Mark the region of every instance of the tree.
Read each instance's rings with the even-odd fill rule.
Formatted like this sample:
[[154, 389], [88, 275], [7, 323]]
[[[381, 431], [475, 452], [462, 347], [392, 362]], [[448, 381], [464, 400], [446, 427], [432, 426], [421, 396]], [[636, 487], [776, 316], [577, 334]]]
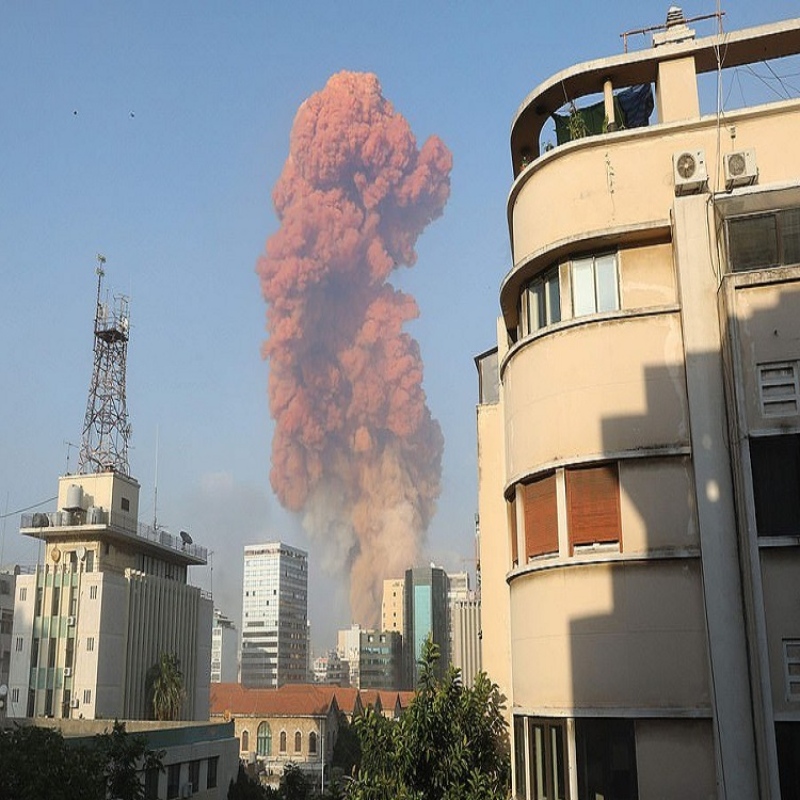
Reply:
[[440, 650], [428, 637], [423, 649], [417, 694], [404, 715], [396, 723], [371, 710], [356, 722], [361, 748], [361, 763], [356, 777], [349, 786], [348, 799], [355, 800], [505, 800], [509, 795], [510, 767], [507, 728], [498, 689], [483, 672], [475, 678], [475, 685], [469, 690], [462, 685], [459, 670], [451, 667], [441, 680], [436, 679], [434, 669]]
[[177, 654], [173, 653], [162, 653], [157, 664], [153, 665], [148, 671], [146, 681], [149, 704], [154, 719], [161, 721], [179, 719], [186, 694], [179, 660]]
[[75, 744], [65, 740], [59, 730], [32, 726], [15, 726], [0, 731], [0, 800], [106, 800], [110, 797], [122, 800], [143, 800], [144, 789], [141, 779], [141, 770], [151, 768], [163, 769], [161, 761], [163, 753], [149, 750], [144, 737], [128, 735], [123, 723], [115, 722], [112, 731], [96, 736], [90, 744]]

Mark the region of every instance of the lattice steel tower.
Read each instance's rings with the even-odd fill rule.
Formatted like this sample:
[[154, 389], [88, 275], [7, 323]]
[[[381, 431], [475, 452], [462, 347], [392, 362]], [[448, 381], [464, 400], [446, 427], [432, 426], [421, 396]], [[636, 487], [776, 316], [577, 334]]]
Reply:
[[130, 435], [126, 402], [126, 363], [129, 332], [129, 298], [123, 295], [114, 295], [113, 303], [101, 302], [101, 292], [106, 258], [98, 253], [96, 273], [98, 277], [94, 335], [94, 363], [80, 448], [79, 470], [81, 474], [114, 471], [129, 476], [128, 443]]

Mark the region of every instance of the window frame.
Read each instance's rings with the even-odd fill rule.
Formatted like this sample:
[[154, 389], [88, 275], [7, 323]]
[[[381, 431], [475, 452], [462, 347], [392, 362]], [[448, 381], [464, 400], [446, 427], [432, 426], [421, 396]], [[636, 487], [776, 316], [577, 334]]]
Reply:
[[257, 756], [266, 757], [271, 756], [272, 734], [270, 724], [266, 721], [262, 721], [257, 728], [257, 743], [256, 752]]
[[[783, 207], [757, 211], [726, 217], [725, 222], [725, 240], [728, 271], [732, 273], [740, 273], [791, 266], [797, 266], [800, 262], [800, 258], [796, 260], [787, 259], [786, 250], [786, 242], [789, 237], [784, 235], [789, 226], [786, 222], [786, 217], [793, 213], [800, 215], [800, 206], [794, 205], [788, 205]], [[751, 223], [760, 219], [765, 220], [769, 219], [773, 220], [775, 259], [768, 262], [751, 265], [738, 266], [735, 262], [737, 257], [735, 239], [730, 229], [740, 223], [744, 224]], [[800, 231], [798, 231], [798, 241], [795, 246], [800, 256]], [[759, 251], [768, 249], [760, 246]]]
[[[570, 555], [574, 555], [576, 550], [589, 549], [601, 545], [618, 545], [621, 551], [623, 537], [621, 517], [619, 462], [613, 461], [565, 469], [567, 523]], [[607, 496], [598, 496], [598, 492], [613, 484], [613, 491]], [[602, 521], [598, 522], [598, 504], [601, 509]]]
[[[619, 250], [611, 250], [573, 258], [570, 263], [570, 274], [572, 309], [572, 315], [575, 319], [601, 313], [608, 313], [621, 310], [622, 305], [620, 279]], [[601, 290], [602, 283], [598, 278], [598, 265], [602, 266], [605, 259], [613, 258], [613, 272], [614, 276], [613, 287], [605, 287], [613, 289], [614, 301], [611, 307], [601, 307], [601, 301], [603, 294]], [[592, 289], [592, 308], [584, 307], [583, 301], [579, 302], [576, 292], [579, 282], [576, 278], [577, 268], [585, 265], [591, 265]]]
[[555, 470], [521, 485], [523, 507], [525, 550], [525, 562], [543, 556], [557, 555], [559, 550], [557, 489], [557, 479]]
[[[520, 307], [519, 316], [521, 337], [523, 338], [558, 322], [562, 320], [562, 308], [559, 264], [555, 264], [546, 268], [523, 285], [520, 295]], [[553, 297], [557, 300], [557, 308], [554, 308]], [[555, 296], [551, 293], [555, 286]]]

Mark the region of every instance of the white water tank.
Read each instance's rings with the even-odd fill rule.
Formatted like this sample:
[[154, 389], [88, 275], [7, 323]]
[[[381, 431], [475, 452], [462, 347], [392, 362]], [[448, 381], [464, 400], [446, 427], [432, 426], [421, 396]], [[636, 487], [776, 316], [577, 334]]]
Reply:
[[65, 503], [62, 510], [74, 511], [82, 509], [83, 493], [82, 486], [75, 484], [70, 484], [67, 490]]

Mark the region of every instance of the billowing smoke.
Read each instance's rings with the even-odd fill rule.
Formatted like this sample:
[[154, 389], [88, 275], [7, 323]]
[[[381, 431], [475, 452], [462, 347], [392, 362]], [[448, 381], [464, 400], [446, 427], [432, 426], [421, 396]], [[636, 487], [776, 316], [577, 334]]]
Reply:
[[415, 561], [439, 494], [443, 437], [428, 408], [422, 387], [423, 369], [418, 344], [402, 328], [419, 313], [415, 299], [386, 283], [394, 268], [416, 263], [415, 242], [427, 224], [440, 215], [449, 195], [450, 152], [438, 137], [430, 137], [419, 150], [408, 123], [383, 96], [376, 75], [341, 72], [301, 105], [294, 122], [287, 161], [272, 194], [281, 228], [269, 239], [257, 266], [267, 310], [268, 339], [262, 349], [270, 364], [269, 385], [270, 410], [276, 422], [272, 448], [271, 485], [285, 508], [302, 513], [304, 527], [322, 546], [327, 569], [349, 575], [352, 618], [363, 625], [377, 624], [384, 577], [398, 576]]

